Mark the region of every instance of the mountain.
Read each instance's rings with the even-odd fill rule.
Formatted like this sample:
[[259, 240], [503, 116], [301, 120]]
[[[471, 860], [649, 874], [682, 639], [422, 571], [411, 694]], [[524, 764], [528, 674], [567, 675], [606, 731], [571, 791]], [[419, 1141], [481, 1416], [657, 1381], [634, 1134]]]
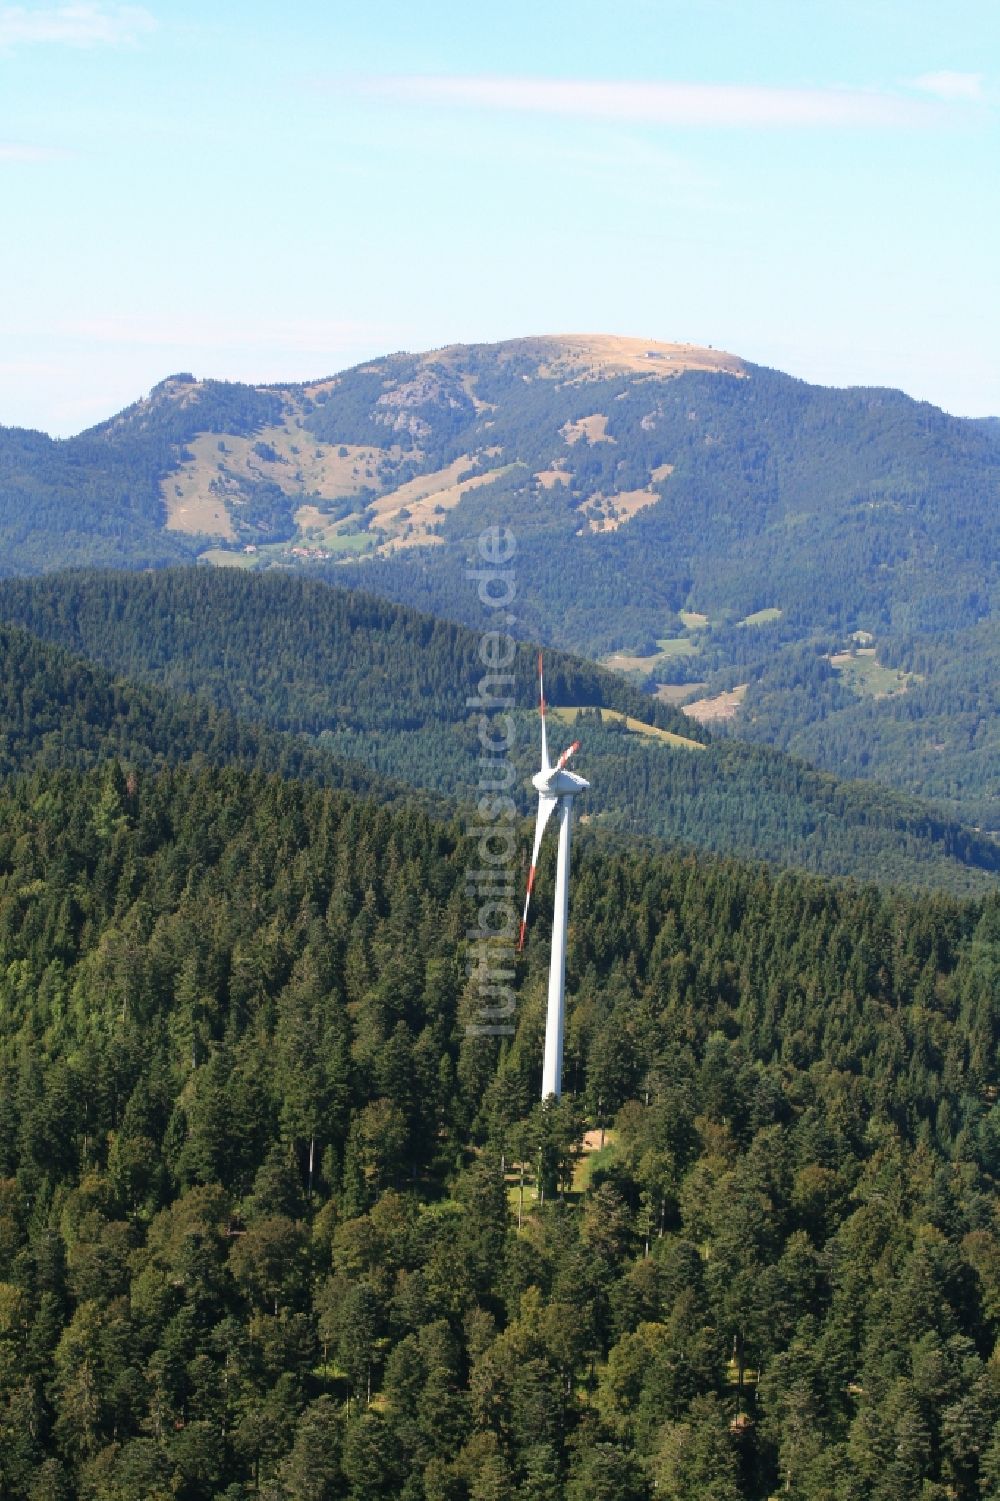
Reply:
[[[20, 626], [21, 658], [9, 652], [0, 698], [0, 741], [26, 764], [91, 765], [100, 748], [144, 766], [202, 753], [216, 764], [230, 760], [300, 775], [329, 785], [363, 787], [395, 797], [403, 785], [471, 806], [478, 796], [479, 714], [469, 703], [483, 674], [479, 634], [376, 599], [278, 571], [259, 575], [191, 568], [151, 572], [83, 572], [0, 583], [0, 618]], [[931, 805], [859, 782], [846, 783], [767, 747], [714, 740], [702, 727], [608, 670], [553, 650], [545, 663], [554, 737], [580, 735], [591, 788], [582, 811], [589, 827], [837, 875], [960, 892], [989, 891], [1000, 869], [1000, 847]], [[521, 812], [529, 812], [527, 785], [537, 754], [535, 654], [524, 645], [513, 660], [515, 798]]]
[[872, 775], [911, 793], [933, 792], [959, 819], [994, 828], [1000, 775], [992, 699], [954, 665], [1000, 656], [995, 614], [1000, 513], [1000, 452], [994, 423], [957, 419], [891, 390], [817, 388], [718, 351], [641, 340], [571, 335], [394, 355], [303, 385], [255, 389], [175, 375], [115, 418], [64, 443], [15, 431], [0, 433], [0, 566], [8, 573], [42, 571], [66, 563], [159, 564], [195, 557], [253, 568], [293, 565], [478, 628], [484, 614], [467, 575], [469, 555], [485, 525], [502, 522], [516, 538], [517, 632], [601, 660], [703, 716], [731, 714], [722, 727], [820, 757], [835, 773]]

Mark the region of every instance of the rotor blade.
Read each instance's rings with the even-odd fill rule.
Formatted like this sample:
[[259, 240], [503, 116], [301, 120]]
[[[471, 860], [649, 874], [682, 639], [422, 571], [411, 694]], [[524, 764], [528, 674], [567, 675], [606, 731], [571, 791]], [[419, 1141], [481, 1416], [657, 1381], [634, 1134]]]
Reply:
[[541, 770], [546, 771], [551, 769], [547, 743], [546, 720], [546, 706], [544, 692], [542, 653], [538, 654], [539, 696], [541, 723]]
[[580, 741], [575, 741], [561, 755], [557, 763], [557, 768], [561, 770], [580, 747]]
[[537, 815], [533, 850], [527, 883], [526, 896], [517, 950], [522, 952], [524, 945], [529, 906], [535, 878], [540, 846], [545, 827], [558, 802], [557, 798], [540, 795]]

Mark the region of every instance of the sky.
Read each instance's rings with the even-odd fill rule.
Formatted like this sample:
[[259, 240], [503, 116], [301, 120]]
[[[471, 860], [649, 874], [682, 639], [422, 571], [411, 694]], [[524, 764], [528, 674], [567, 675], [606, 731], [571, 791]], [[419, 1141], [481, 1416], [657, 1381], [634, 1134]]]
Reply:
[[381, 353], [542, 333], [603, 332], [712, 345], [825, 385], [892, 385], [962, 416], [1000, 414], [1000, 5], [992, 0], [506, 0], [499, 6], [468, 0], [288, 0], [0, 3], [0, 422], [68, 435], [122, 408], [172, 372], [258, 382], [317, 378]]

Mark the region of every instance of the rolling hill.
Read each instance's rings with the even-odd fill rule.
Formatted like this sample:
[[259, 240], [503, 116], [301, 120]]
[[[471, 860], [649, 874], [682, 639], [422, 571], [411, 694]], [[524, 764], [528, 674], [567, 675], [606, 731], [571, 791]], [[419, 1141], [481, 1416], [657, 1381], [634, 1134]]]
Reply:
[[[477, 797], [479, 715], [468, 704], [483, 673], [477, 633], [374, 598], [277, 571], [260, 576], [201, 569], [151, 572], [83, 572], [0, 583], [0, 619], [13, 623], [20, 656], [8, 647], [5, 698], [0, 697], [0, 750], [27, 765], [90, 765], [102, 752], [142, 765], [199, 755], [218, 764], [231, 760], [397, 798], [403, 786], [469, 806]], [[703, 728], [610, 671], [553, 651], [547, 656], [547, 687], [561, 740], [580, 736], [592, 789], [582, 812], [591, 830], [667, 840], [670, 844], [898, 885], [967, 892], [991, 890], [1000, 869], [1000, 846], [924, 802], [857, 782], [845, 782], [768, 747], [713, 740]], [[527, 785], [537, 754], [534, 653], [525, 645], [512, 665], [518, 709], [512, 760], [520, 779], [513, 790], [522, 812], [529, 812]], [[52, 665], [39, 653], [58, 652]]]

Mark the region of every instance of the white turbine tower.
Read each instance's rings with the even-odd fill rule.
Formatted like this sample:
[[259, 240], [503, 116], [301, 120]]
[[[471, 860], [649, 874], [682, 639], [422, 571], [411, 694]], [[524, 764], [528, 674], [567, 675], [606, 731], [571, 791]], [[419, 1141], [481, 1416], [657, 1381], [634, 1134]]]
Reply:
[[542, 1100], [554, 1095], [560, 1099], [563, 1048], [565, 960], [572, 809], [574, 796], [586, 790], [590, 783], [564, 768], [580, 745], [575, 741], [559, 758], [555, 766], [550, 763], [547, 744], [542, 659], [539, 654], [539, 685], [541, 728], [541, 770], [531, 779], [539, 795], [534, 843], [518, 947], [520, 952], [524, 945], [529, 904], [534, 883], [540, 846], [546, 824], [553, 812], [558, 812], [559, 834], [542, 1082]]

